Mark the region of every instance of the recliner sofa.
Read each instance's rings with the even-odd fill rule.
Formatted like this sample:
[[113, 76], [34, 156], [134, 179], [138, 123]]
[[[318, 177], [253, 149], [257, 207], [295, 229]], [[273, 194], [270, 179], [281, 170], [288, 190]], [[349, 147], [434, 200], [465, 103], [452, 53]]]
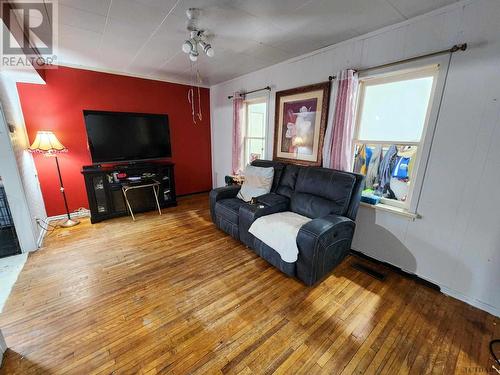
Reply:
[[[314, 285], [338, 265], [349, 253], [355, 227], [355, 220], [364, 183], [364, 175], [317, 167], [309, 167], [264, 160], [257, 160], [251, 163], [255, 167], [274, 167], [274, 176], [271, 192], [256, 198], [258, 204], [251, 204], [236, 198], [240, 186], [229, 186], [213, 189], [210, 193], [210, 211], [212, 220], [217, 227], [243, 243], [271, 264], [286, 274], [297, 278], [307, 285]], [[252, 223], [259, 217], [285, 211], [291, 211], [312, 219], [300, 228], [296, 241], [299, 252], [297, 261], [292, 263], [283, 261], [279, 253], [249, 232]]]

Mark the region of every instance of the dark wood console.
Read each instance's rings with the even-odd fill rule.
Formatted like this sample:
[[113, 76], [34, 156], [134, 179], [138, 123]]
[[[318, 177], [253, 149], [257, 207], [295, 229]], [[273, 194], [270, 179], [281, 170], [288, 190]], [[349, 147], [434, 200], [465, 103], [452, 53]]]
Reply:
[[[174, 173], [174, 163], [152, 163], [150, 164], [137, 164], [110, 166], [84, 166], [81, 172], [84, 176], [86, 189], [91, 213], [91, 222], [95, 223], [115, 217], [124, 216], [129, 214], [121, 187], [126, 185], [146, 183], [151, 180], [160, 182], [158, 198], [159, 204], [161, 208], [169, 207], [177, 205], [176, 199]], [[155, 196], [151, 189], [134, 189], [126, 194], [135, 213], [143, 212], [157, 209]]]

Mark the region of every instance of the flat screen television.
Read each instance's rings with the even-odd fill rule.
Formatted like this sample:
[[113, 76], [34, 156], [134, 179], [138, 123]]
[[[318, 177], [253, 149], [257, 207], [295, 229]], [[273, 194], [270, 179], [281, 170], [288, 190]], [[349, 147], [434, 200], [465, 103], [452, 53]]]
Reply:
[[136, 161], [158, 159], [171, 157], [171, 148], [168, 115], [133, 113], [83, 110], [89, 146], [93, 164]]

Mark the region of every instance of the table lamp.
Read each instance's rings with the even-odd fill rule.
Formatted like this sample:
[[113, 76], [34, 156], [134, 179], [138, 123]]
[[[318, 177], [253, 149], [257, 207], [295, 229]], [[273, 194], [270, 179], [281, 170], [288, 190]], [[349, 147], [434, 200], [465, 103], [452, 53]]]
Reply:
[[33, 153], [41, 153], [45, 156], [51, 157], [55, 157], [61, 192], [64, 200], [67, 218], [63, 223], [59, 224], [60, 227], [68, 228], [79, 224], [79, 221], [71, 219], [68, 206], [60, 170], [57, 154], [63, 152], [67, 152], [67, 150], [57, 138], [53, 132], [49, 131], [38, 131], [33, 144], [29, 147], [29, 151]]

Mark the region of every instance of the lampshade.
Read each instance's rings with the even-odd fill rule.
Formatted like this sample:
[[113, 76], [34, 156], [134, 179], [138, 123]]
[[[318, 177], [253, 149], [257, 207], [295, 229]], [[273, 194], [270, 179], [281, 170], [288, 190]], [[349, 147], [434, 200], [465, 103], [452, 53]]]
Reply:
[[29, 151], [32, 152], [49, 153], [66, 152], [67, 150], [61, 143], [53, 132], [49, 131], [38, 131], [36, 135], [35, 139], [31, 146], [29, 147]]

